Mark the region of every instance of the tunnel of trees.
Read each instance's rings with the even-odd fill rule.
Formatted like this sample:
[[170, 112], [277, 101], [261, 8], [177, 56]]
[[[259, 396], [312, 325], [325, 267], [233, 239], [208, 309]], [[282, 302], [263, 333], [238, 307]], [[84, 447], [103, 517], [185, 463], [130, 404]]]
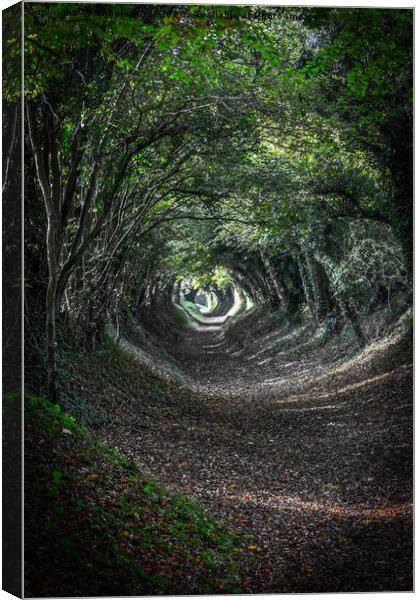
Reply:
[[[393, 407], [409, 400], [412, 273], [412, 11], [403, 9], [222, 7], [163, 5], [25, 4], [25, 268], [26, 388], [31, 391], [27, 411], [35, 416], [55, 405], [55, 418], [65, 419], [67, 412], [129, 458], [137, 458], [116, 431], [113, 403], [126, 383], [93, 383], [104, 364], [129, 378], [115, 356], [138, 357], [157, 380], [129, 390], [126, 397], [150, 397], [156, 384], [173, 386], [179, 371], [188, 375], [173, 397], [194, 392], [193, 414], [202, 397], [244, 398], [244, 424], [254, 419], [246, 391], [258, 384], [271, 399], [284, 393], [270, 382], [287, 361], [297, 383], [287, 393], [311, 393], [302, 387], [321, 367], [305, 360], [308, 355], [332, 368], [383, 350], [385, 358], [370, 372], [361, 363], [344, 384], [357, 386], [391, 372], [406, 379], [387, 384]], [[381, 589], [411, 589], [408, 514], [399, 514], [380, 526], [364, 513], [355, 553], [319, 567], [302, 552], [288, 555], [290, 572], [272, 564], [258, 542], [246, 541], [240, 562], [248, 574], [231, 584], [227, 571], [202, 561], [197, 573], [211, 572], [225, 583], [213, 588], [196, 574], [180, 582], [180, 591], [377, 591]], [[175, 583], [160, 584], [154, 571], [143, 565], [141, 577], [122, 563], [102, 570], [93, 584], [85, 568], [78, 588], [47, 553], [43, 570], [46, 588], [30, 570], [30, 591], [36, 595], [75, 595], [174, 591]], [[62, 484], [74, 471], [47, 460], [38, 476], [43, 434], [35, 430], [29, 430], [28, 464], [37, 463], [27, 478], [54, 518], [72, 524], [72, 510]], [[406, 440], [396, 455], [387, 454], [393, 433], [377, 437], [371, 458], [383, 489], [397, 478], [396, 488], [382, 494], [394, 507], [407, 506], [410, 495], [410, 417], [397, 430]], [[29, 563], [39, 567], [39, 548], [61, 550], [71, 575], [74, 548], [67, 540], [49, 541], [28, 530]], [[5, 68], [7, 126], [16, 123], [18, 86]], [[353, 499], [331, 476], [328, 494], [344, 494], [343, 505], [350, 515]], [[352, 415], [352, 428], [370, 421], [368, 401]], [[131, 528], [126, 524], [121, 539], [131, 547], [117, 552], [135, 554]], [[144, 456], [139, 463], [150, 476], [168, 480]], [[74, 420], [62, 426], [66, 445], [75, 443]], [[392, 425], [395, 415], [375, 388], [381, 409]], [[311, 383], [320, 395], [338, 394], [339, 382], [323, 388]], [[97, 462], [86, 477], [92, 489], [101, 475]], [[286, 413], [267, 427], [292, 429]], [[46, 497], [35, 488], [53, 470]], [[385, 540], [396, 537], [401, 541], [384, 557]], [[27, 519], [30, 528], [42, 509], [35, 503]], [[13, 37], [5, 46], [12, 59], [19, 40]], [[148, 503], [159, 493], [148, 484], [144, 488]], [[212, 543], [229, 534], [214, 530], [208, 536]], [[84, 400], [85, 387], [94, 390], [95, 400]], [[260, 353], [264, 356], [270, 342], [266, 363], [251, 360]], [[226, 359], [214, 353], [223, 340]], [[205, 340], [212, 340], [211, 353], [204, 355]], [[381, 496], [379, 485], [364, 498]], [[232, 368], [226, 387], [221, 373]], [[130, 433], [130, 408], [123, 425]], [[71, 446], [59, 454], [71, 460]], [[388, 353], [388, 339], [399, 339]], [[379, 502], [372, 511], [389, 510]], [[332, 547], [342, 548], [332, 533]], [[5, 159], [13, 160], [13, 143]], [[44, 442], [54, 455], [54, 442]], [[286, 366], [282, 381], [290, 383]], [[110, 419], [94, 419], [105, 411]], [[278, 557], [285, 554], [273, 541]], [[45, 569], [56, 575], [52, 584]]]

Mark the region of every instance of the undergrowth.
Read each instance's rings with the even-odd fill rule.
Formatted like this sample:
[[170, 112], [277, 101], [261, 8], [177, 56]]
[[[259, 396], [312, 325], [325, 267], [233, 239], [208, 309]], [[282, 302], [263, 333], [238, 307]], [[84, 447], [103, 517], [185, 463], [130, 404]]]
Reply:
[[[173, 493], [155, 482], [145, 479], [133, 462], [104, 443], [59, 407], [34, 394], [27, 393], [25, 404], [25, 468], [26, 474], [25, 531], [27, 596], [68, 596], [231, 593], [240, 591], [240, 573], [237, 565], [241, 544], [237, 536], [223, 525], [217, 523], [190, 499]], [[116, 367], [123, 368], [117, 351], [112, 357]]]
[[121, 416], [123, 407], [127, 405], [126, 413], [130, 414], [130, 407], [135, 398], [140, 404], [144, 400], [151, 399], [158, 402], [161, 396], [169, 391], [162, 389], [162, 380], [145, 367], [139, 369], [139, 363], [135, 356], [127, 350], [115, 343], [111, 337], [105, 335], [94, 352], [86, 352], [80, 347], [67, 341], [63, 345], [60, 360], [61, 386], [61, 402], [65, 409], [81, 422], [95, 428], [99, 428], [112, 424], [117, 425], [120, 418], [115, 416], [117, 411]]

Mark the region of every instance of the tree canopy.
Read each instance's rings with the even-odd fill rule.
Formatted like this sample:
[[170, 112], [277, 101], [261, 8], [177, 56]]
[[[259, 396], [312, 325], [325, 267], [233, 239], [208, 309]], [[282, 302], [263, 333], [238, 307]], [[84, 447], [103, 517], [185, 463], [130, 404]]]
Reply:
[[[356, 317], [402, 290], [409, 294], [412, 256], [412, 11], [403, 9], [219, 7], [211, 12], [205, 6], [58, 4], [25, 3], [25, 56], [27, 221], [33, 226], [28, 243], [29, 269], [47, 288], [46, 314], [51, 398], [56, 397], [56, 320], [65, 316], [92, 338], [106, 321], [127, 308], [141, 312], [145, 302], [166, 293], [178, 280], [194, 281], [194, 287], [224, 287], [238, 280], [251, 296], [280, 305], [288, 318], [298, 318], [304, 305], [318, 325], [332, 312], [351, 320], [361, 345], [366, 341]], [[19, 93], [12, 80], [6, 82], [6, 98], [12, 106]], [[6, 52], [14, 57], [16, 40], [11, 39]], [[42, 201], [48, 219], [39, 219]], [[44, 252], [40, 239], [48, 240]]]

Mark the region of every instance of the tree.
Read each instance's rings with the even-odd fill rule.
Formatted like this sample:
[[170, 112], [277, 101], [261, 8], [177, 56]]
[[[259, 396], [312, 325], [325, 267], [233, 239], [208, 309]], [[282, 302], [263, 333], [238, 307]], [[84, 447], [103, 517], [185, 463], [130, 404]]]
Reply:
[[[27, 7], [26, 57], [27, 189], [31, 218], [35, 218], [37, 199], [42, 198], [46, 215], [46, 255], [39, 263], [47, 262], [46, 323], [50, 399], [57, 401], [57, 321], [65, 317], [91, 348], [110, 319], [115, 320], [118, 338], [126, 314], [169, 301], [172, 287], [184, 280], [204, 289], [223, 290], [221, 272], [230, 284], [239, 282], [248, 295], [271, 310], [279, 310], [291, 322], [309, 310], [314, 328], [323, 329], [331, 319], [351, 325], [361, 347], [367, 342], [362, 318], [385, 293], [392, 295], [399, 284], [408, 292], [410, 199], [409, 161], [402, 167], [401, 158], [409, 155], [411, 18], [407, 11], [332, 9], [295, 9], [301, 20], [286, 19], [292, 9], [279, 9], [272, 21], [242, 20], [243, 7], [235, 7], [236, 19], [214, 16], [206, 19], [197, 7], [124, 5], [116, 16], [112, 7], [93, 5], [33, 5]], [[369, 302], [361, 297], [368, 288]], [[28, 247], [40, 246], [34, 239]]]

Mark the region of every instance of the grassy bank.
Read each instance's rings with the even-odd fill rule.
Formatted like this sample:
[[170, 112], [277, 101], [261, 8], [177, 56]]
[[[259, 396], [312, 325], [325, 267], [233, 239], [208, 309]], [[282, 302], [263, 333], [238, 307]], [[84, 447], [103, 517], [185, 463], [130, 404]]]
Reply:
[[[26, 439], [25, 462], [26, 480], [25, 499], [25, 533], [27, 567], [26, 594], [30, 596], [59, 596], [232, 593], [240, 591], [241, 577], [238, 566], [241, 543], [234, 533], [212, 519], [191, 499], [177, 494], [146, 478], [132, 461], [103, 442], [99, 425], [106, 415], [111, 419], [114, 403], [127, 403], [128, 415], [130, 402], [142, 403], [142, 396], [158, 406], [160, 399], [168, 390], [159, 387], [153, 376], [141, 370], [133, 358], [107, 339], [95, 355], [87, 356], [75, 348], [67, 348], [65, 363], [67, 371], [67, 390], [64, 396], [73, 401], [73, 413], [80, 415], [77, 419], [39, 396], [29, 393], [26, 398], [25, 435]], [[90, 429], [80, 421], [95, 427]], [[95, 385], [98, 393], [94, 399]]]

